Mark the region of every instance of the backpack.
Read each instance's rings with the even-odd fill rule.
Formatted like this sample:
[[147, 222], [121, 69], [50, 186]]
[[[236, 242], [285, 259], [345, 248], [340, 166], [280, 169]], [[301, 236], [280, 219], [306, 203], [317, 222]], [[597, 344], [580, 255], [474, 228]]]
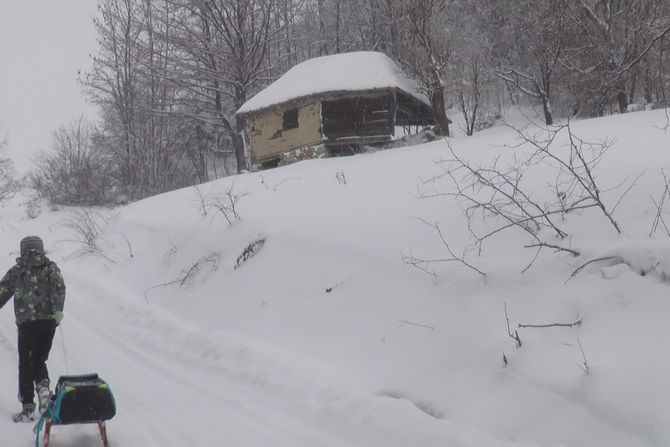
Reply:
[[48, 445], [49, 432], [52, 425], [97, 423], [99, 425], [104, 445], [107, 445], [106, 434], [103, 422], [114, 417], [116, 413], [116, 405], [114, 397], [108, 384], [94, 373], [85, 375], [69, 376], [61, 376], [58, 381], [47, 407], [33, 430], [36, 435], [36, 446], [39, 445], [39, 434], [46, 421], [45, 436], [45, 445]]
[[108, 420], [115, 416], [116, 412], [115, 399], [107, 383], [95, 374], [74, 376], [61, 376], [55, 388], [52, 401], [46, 411], [49, 417], [55, 425], [63, 425], [77, 423], [90, 423]]

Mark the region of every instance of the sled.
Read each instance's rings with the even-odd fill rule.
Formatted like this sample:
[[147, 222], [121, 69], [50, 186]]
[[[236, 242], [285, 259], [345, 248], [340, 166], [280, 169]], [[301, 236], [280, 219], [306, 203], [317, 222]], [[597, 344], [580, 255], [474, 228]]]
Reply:
[[116, 410], [115, 401], [111, 390], [106, 382], [99, 378], [97, 374], [89, 374], [74, 376], [61, 376], [49, 401], [47, 407], [33, 430], [36, 435], [36, 447], [40, 446], [39, 438], [43, 426], [44, 430], [42, 447], [49, 447], [52, 427], [59, 425], [82, 424], [97, 424], [103, 447], [109, 447], [106, 425], [106, 421], [114, 417]]

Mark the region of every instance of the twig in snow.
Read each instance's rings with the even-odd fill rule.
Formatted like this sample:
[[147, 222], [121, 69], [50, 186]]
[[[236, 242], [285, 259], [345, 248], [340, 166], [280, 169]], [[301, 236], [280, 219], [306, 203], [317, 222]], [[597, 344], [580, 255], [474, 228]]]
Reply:
[[552, 244], [542, 242], [535, 244], [525, 245], [524, 248], [533, 248], [537, 247], [542, 248], [550, 248], [555, 250], [555, 252], [564, 251], [576, 257], [580, 256], [581, 254], [579, 251], [572, 249]]
[[539, 328], [562, 327], [569, 327], [580, 326], [583, 320], [579, 319], [574, 322], [570, 323], [560, 323], [538, 324], [518, 324], [518, 328]]
[[397, 321], [405, 324], [428, 329], [433, 330], [435, 329], [435, 327], [419, 323], [412, 322], [407, 320], [402, 319]]
[[347, 185], [347, 182], [346, 177], [342, 169], [338, 168], [336, 174], [336, 178], [339, 184], [343, 185]]
[[401, 255], [404, 262], [417, 268], [433, 276], [437, 276], [435, 272], [428, 270], [425, 266], [429, 266], [434, 263], [455, 262], [459, 263], [478, 273], [478, 274], [486, 278], [486, 274], [465, 260], [466, 250], [464, 249], [461, 255], [455, 254], [447, 242], [439, 224], [432, 224], [420, 218], [416, 219], [435, 229], [444, 247], [451, 257], [438, 259], [429, 260], [416, 258], [410, 252], [409, 256]]
[[334, 289], [343, 283], [343, 281], [340, 281], [338, 282], [332, 286], [325, 289], [325, 292], [328, 293], [332, 292]]
[[208, 202], [211, 191], [206, 193], [203, 191], [200, 185], [196, 185], [192, 187], [195, 191], [196, 201], [198, 204], [200, 212], [202, 216], [207, 216], [209, 207]]
[[128, 248], [129, 256], [131, 258], [135, 257], [134, 256], [132, 249], [131, 243], [125, 234], [117, 231], [113, 233], [120, 235], [125, 241]]
[[[279, 186], [285, 182], [292, 180], [301, 180], [301, 178], [299, 177], [293, 176], [295, 177], [289, 177], [282, 180], [277, 183], [272, 187], [272, 191], [277, 192]], [[266, 190], [270, 189], [267, 183], [262, 175], [260, 175], [261, 183], [265, 186]]]
[[670, 236], [670, 230], [667, 225], [663, 217], [663, 208], [666, 201], [670, 195], [669, 182], [664, 170], [661, 170], [664, 180], [664, 188], [658, 204], [652, 196], [651, 199], [655, 206], [657, 211], [649, 234], [650, 237], [655, 233], [660, 223], [662, 224], [665, 230], [667, 235]]
[[646, 169], [638, 175], [631, 183], [629, 186], [622, 194], [619, 198], [617, 202], [614, 206], [611, 211], [611, 213], [614, 213], [627, 194], [636, 186], [639, 179], [646, 173]]
[[424, 328], [427, 329], [432, 330], [436, 329], [432, 326], [427, 325], [413, 322], [407, 320], [401, 319], [402, 320], [397, 320], [400, 324], [394, 328], [386, 334], [380, 338], [380, 341], [385, 344], [388, 337], [393, 333], [397, 331], [403, 327], [407, 325]]
[[577, 338], [578, 344], [579, 345], [583, 360], [583, 363], [578, 365], [586, 374], [590, 374], [590, 369], [588, 365], [586, 357], [580, 340], [578, 336]]
[[517, 342], [516, 343], [517, 348], [519, 348], [523, 345], [521, 341], [517, 330], [514, 331], [514, 334], [512, 334], [510, 326], [510, 321], [508, 315], [506, 302], [504, 303], [505, 313], [505, 319], [506, 317], [508, 335]]

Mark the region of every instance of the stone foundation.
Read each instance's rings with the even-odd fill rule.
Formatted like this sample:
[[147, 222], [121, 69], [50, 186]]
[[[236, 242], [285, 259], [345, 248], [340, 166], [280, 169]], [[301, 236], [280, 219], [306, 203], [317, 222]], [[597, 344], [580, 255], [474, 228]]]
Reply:
[[324, 144], [304, 147], [280, 154], [278, 166], [282, 166], [309, 159], [314, 159], [325, 158], [329, 156], [327, 148]]

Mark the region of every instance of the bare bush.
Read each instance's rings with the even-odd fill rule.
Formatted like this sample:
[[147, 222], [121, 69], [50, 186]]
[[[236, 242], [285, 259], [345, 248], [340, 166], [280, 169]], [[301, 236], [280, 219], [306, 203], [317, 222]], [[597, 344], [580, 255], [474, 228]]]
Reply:
[[[579, 256], [581, 251], [560, 244], [570, 235], [563, 227], [563, 218], [568, 214], [588, 209], [597, 209], [617, 233], [621, 233], [621, 229], [614, 217], [614, 212], [623, 198], [636, 183], [638, 178], [631, 180], [627, 179], [605, 191], [597, 182], [596, 169], [611, 146], [612, 141], [588, 142], [576, 136], [568, 123], [532, 134], [526, 130], [513, 128], [519, 138], [519, 144], [513, 148], [530, 147], [531, 151], [515, 157], [510, 165], [503, 165], [499, 157], [486, 164], [476, 166], [458, 154], [449, 146], [451, 157], [441, 162], [446, 165], [444, 172], [423, 183], [424, 188], [440, 179], [447, 179], [453, 187], [447, 192], [420, 192], [419, 197], [449, 196], [462, 203], [469, 231], [480, 255], [485, 241], [508, 230], [520, 229], [533, 240], [523, 247], [537, 249], [535, 256], [523, 272], [531, 266], [543, 248]], [[550, 181], [550, 194], [538, 197], [537, 191], [525, 184], [525, 178], [535, 169], [552, 172], [554, 177]], [[602, 195], [627, 186], [619, 196], [614, 206], [608, 206]], [[567, 141], [564, 147], [559, 146], [559, 136]], [[465, 263], [465, 258], [451, 255], [455, 259]], [[448, 247], [442, 235], [438, 232], [444, 245]]]
[[59, 127], [52, 135], [50, 151], [42, 151], [37, 154], [34, 160], [37, 168], [29, 174], [28, 178], [33, 188], [52, 203], [62, 205], [101, 205], [112, 201], [113, 182], [111, 165], [106, 155], [96, 147], [93, 141], [94, 128], [81, 117], [68, 125]]
[[145, 299], [148, 303], [148, 296], [149, 292], [157, 288], [166, 287], [172, 285], [178, 285], [181, 287], [185, 286], [207, 267], [212, 271], [217, 271], [221, 258], [221, 254], [217, 252], [213, 252], [208, 255], [203, 257], [191, 264], [188, 268], [182, 269], [178, 276], [173, 280], [160, 284], [151, 287], [145, 291]]
[[208, 202], [208, 207], [214, 209], [224, 216], [228, 223], [231, 224], [241, 219], [238, 209], [238, 202], [249, 193], [244, 192], [235, 192], [235, 179], [233, 182], [226, 188], [222, 191], [212, 194]]
[[85, 209], [76, 209], [71, 213], [70, 217], [63, 222], [62, 226], [72, 231], [74, 239], [64, 240], [67, 242], [73, 242], [78, 244], [78, 249], [72, 254], [75, 256], [94, 255], [99, 256], [113, 263], [116, 262], [105, 254], [99, 244], [99, 237], [102, 231], [103, 227], [107, 222], [107, 218], [98, 212]]

